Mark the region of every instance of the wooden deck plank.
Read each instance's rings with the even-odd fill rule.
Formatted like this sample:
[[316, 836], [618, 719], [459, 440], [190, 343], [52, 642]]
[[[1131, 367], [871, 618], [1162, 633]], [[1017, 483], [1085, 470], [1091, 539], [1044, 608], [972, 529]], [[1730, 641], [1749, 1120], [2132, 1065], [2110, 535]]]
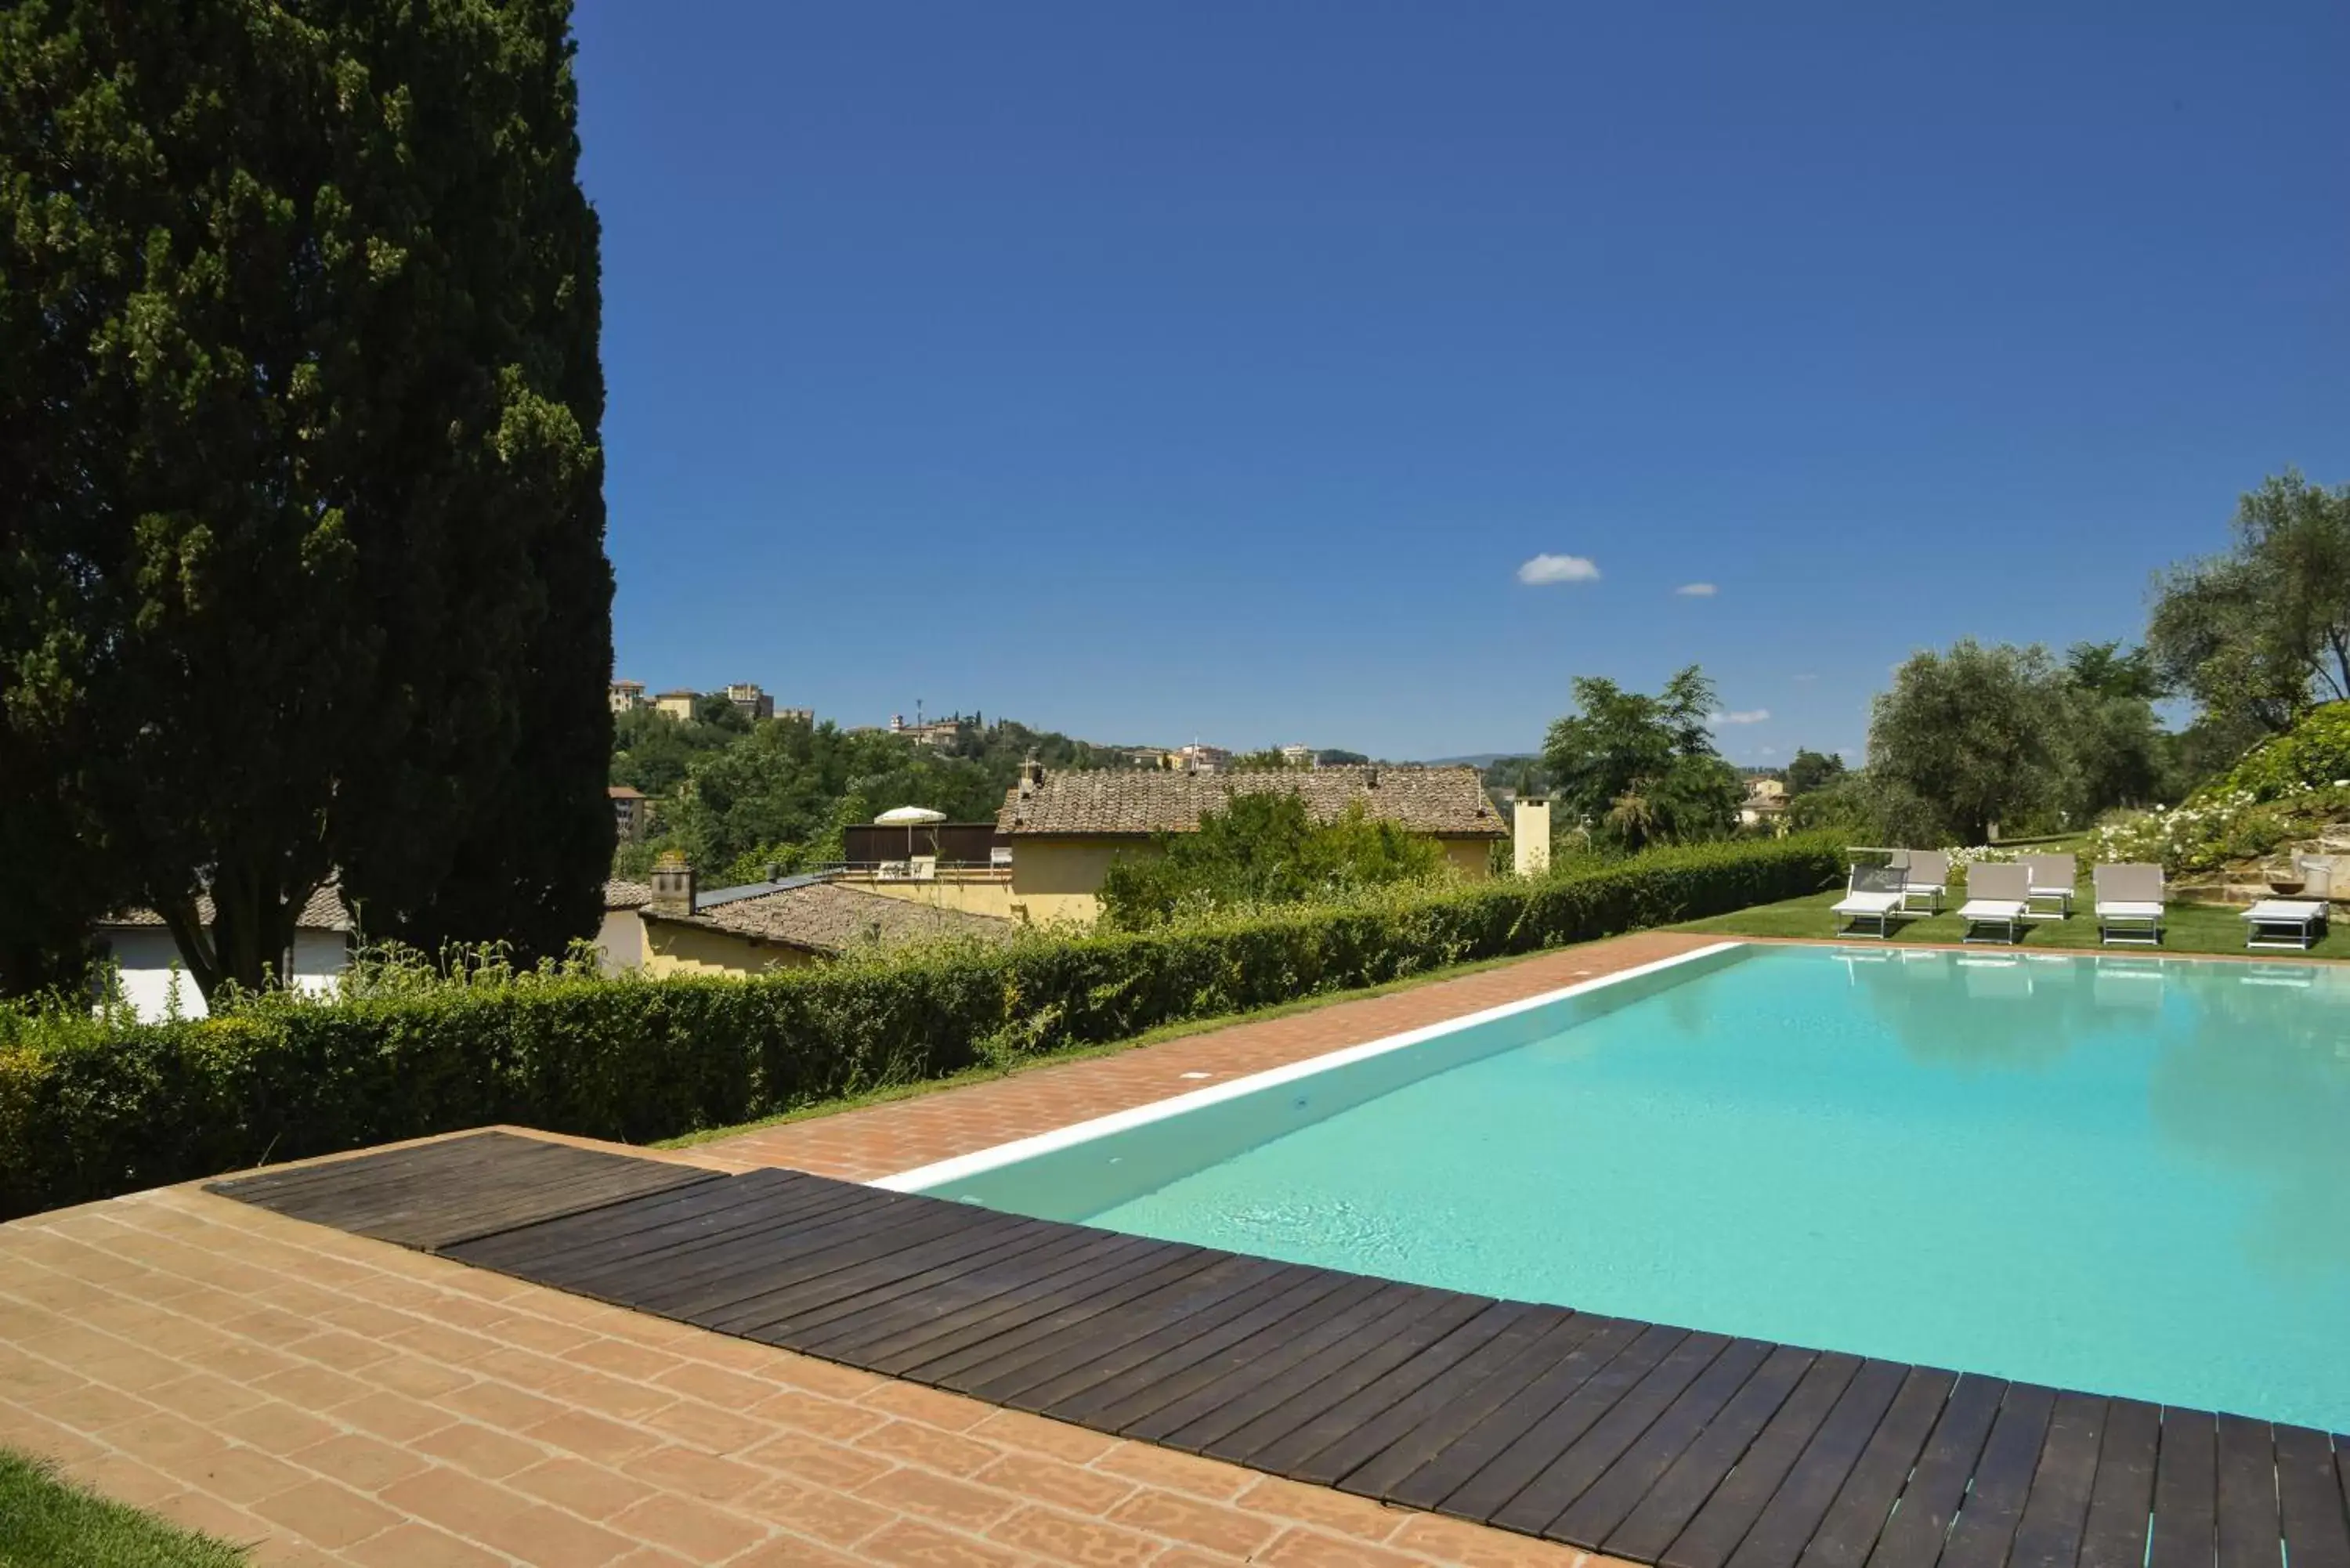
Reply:
[[1123, 1376], [1117, 1384], [1099, 1386], [1053, 1408], [1053, 1417], [1120, 1433], [1139, 1432], [1143, 1422], [1155, 1430], [1169, 1430], [1225, 1401], [1232, 1379], [1258, 1384], [1314, 1353], [1316, 1348], [1417, 1296], [1420, 1287], [1397, 1286], [1361, 1277], [1326, 1276], [1331, 1287], [1291, 1311], [1270, 1307], [1229, 1325], [1222, 1334], [1202, 1337]]
[[745, 1335], [757, 1330], [796, 1340], [800, 1325], [830, 1322], [840, 1314], [886, 1303], [921, 1287], [917, 1282], [974, 1265], [981, 1256], [1018, 1248], [1024, 1241], [1049, 1236], [1052, 1229], [1039, 1221], [1006, 1220], [992, 1226], [969, 1225], [946, 1228], [921, 1242], [852, 1263], [813, 1279], [800, 1281], [742, 1301], [697, 1319], [702, 1325], [724, 1333]]
[[[1743, 1339], [1733, 1342], [1698, 1378], [1634, 1438], [1614, 1446], [1604, 1465], [1594, 1469], [1596, 1450], [1576, 1460], [1582, 1467], [1572, 1486], [1562, 1490], [1568, 1501], [1532, 1531], [1591, 1549], [1613, 1531], [1761, 1368], [1775, 1347], [1763, 1342]], [[1555, 1480], [1556, 1465], [1513, 1501], [1513, 1509], [1524, 1504], [1530, 1515], [1538, 1488]], [[1596, 1428], [1577, 1446], [1590, 1445], [1601, 1435]]]
[[750, 1172], [741, 1177], [649, 1194], [588, 1211], [523, 1226], [442, 1250], [463, 1262], [504, 1272], [543, 1268], [558, 1258], [574, 1269], [597, 1257], [641, 1255], [663, 1245], [671, 1235], [689, 1237], [723, 1227], [734, 1210], [788, 1193], [825, 1194], [825, 1188], [794, 1171]]
[[1035, 1253], [1071, 1242], [1065, 1228], [1044, 1221], [1031, 1221], [999, 1231], [969, 1231], [942, 1240], [920, 1256], [869, 1264], [775, 1316], [748, 1313], [711, 1324], [721, 1332], [748, 1337], [759, 1334], [771, 1343], [806, 1344], [830, 1328], [869, 1324], [901, 1303], [933, 1304], [941, 1287], [978, 1276], [983, 1269], [996, 1269], [1003, 1276], [1021, 1277], [1035, 1267]]
[[864, 1362], [873, 1369], [922, 1383], [941, 1384], [988, 1358], [1008, 1354], [1116, 1309], [1126, 1301], [1162, 1288], [1168, 1282], [1211, 1266], [1217, 1255], [1207, 1250], [1151, 1241], [1111, 1264], [1055, 1276], [945, 1324], [930, 1326], [912, 1344], [864, 1354]]
[[[1180, 1299], [1185, 1290], [1214, 1285], [1241, 1272], [1240, 1261], [1211, 1250], [1160, 1243], [1143, 1256], [1141, 1269], [1118, 1271], [1116, 1279], [1086, 1280], [1021, 1307], [1007, 1322], [987, 1328], [967, 1344], [940, 1350], [904, 1368], [902, 1376], [963, 1391], [976, 1381], [1026, 1366], [1057, 1351], [1066, 1356], [1069, 1348], [1107, 1329], [1114, 1332], [1128, 1310], [1145, 1314], [1165, 1301]], [[1260, 1261], [1245, 1278], [1267, 1266]]]
[[2217, 1418], [2216, 1568], [2280, 1568], [2282, 1552], [2274, 1440], [2271, 1424], [2225, 1413]]
[[844, 1324], [828, 1325], [795, 1336], [810, 1353], [879, 1366], [948, 1335], [969, 1333], [981, 1324], [1017, 1312], [1027, 1303], [1080, 1283], [1100, 1280], [1145, 1255], [1157, 1256], [1162, 1244], [1146, 1239], [1074, 1230], [1023, 1261], [994, 1258], [918, 1297]]
[[2102, 1397], [2069, 1392], [2056, 1397], [2040, 1459], [2008, 1556], [2009, 1568], [2074, 1568], [2085, 1531], [2110, 1401]]
[[1968, 1493], [1945, 1542], [1939, 1568], [2001, 1568], [2006, 1560], [2042, 1456], [2055, 1402], [2055, 1391], [2037, 1385], [2011, 1384], [1979, 1460]]
[[1528, 1534], [1541, 1533], [1698, 1386], [1720, 1369], [1722, 1399], [1746, 1378], [1769, 1348], [1758, 1342], [1731, 1340], [1721, 1335], [1690, 1334], [1657, 1369], [1601, 1410], [1588, 1427], [1488, 1517], [1491, 1521]]
[[1867, 1568], [1933, 1568], [1967, 1491], [1968, 1483], [2003, 1399], [2007, 1386], [2001, 1380], [1962, 1374], [1950, 1393], [1889, 1519], [1867, 1560]]
[[2216, 1417], [2209, 1413], [2167, 1407], [2163, 1409], [2156, 1476], [2152, 1536], [2147, 1551], [2147, 1568], [2213, 1568], [2216, 1559], [2217, 1476]]
[[2299, 1427], [2277, 1426], [2274, 1435], [2277, 1480], [2286, 1558], [2291, 1568], [2350, 1568], [2350, 1512], [2346, 1512], [2331, 1440], [2322, 1432]]
[[721, 1180], [717, 1172], [494, 1132], [484, 1133], [361, 1156], [283, 1174], [267, 1173], [210, 1183], [206, 1189], [296, 1218], [427, 1251], [493, 1232], [639, 1196]]
[[1509, 1391], [1484, 1414], [1456, 1433], [1447, 1432], [1418, 1467], [1386, 1488], [1384, 1501], [1431, 1510], [1588, 1381], [1591, 1376], [1648, 1335], [1645, 1355], [1659, 1357], [1679, 1330], [1656, 1331], [1653, 1326], [1627, 1320], [1596, 1319], [1590, 1335], [1520, 1389]]
[[[1384, 1375], [1258, 1451], [1255, 1461], [1264, 1468], [1300, 1480], [1328, 1485], [1392, 1438], [1378, 1435], [1383, 1425], [1399, 1433], [1420, 1413], [1432, 1408], [1534, 1341], [1549, 1327], [1572, 1315], [1562, 1310], [1503, 1300]], [[1364, 1445], [1350, 1453], [1350, 1443]]]
[[[1677, 1394], [1727, 1343], [1719, 1335], [1696, 1335], [1678, 1327], [1653, 1325], [1644, 1328], [1621, 1352], [1592, 1370], [1561, 1398], [1523, 1424], [1475, 1430], [1441, 1465], [1416, 1479], [1419, 1495], [1431, 1497], [1428, 1507], [1462, 1518], [1488, 1521], [1623, 1397], [1664, 1366], [1664, 1379]], [[1451, 1480], [1440, 1494], [1433, 1490], [1438, 1477]]]
[[1024, 1387], [1022, 1407], [1047, 1412], [1056, 1419], [1116, 1430], [1117, 1423], [1100, 1420], [1100, 1413], [1139, 1396], [1148, 1397], [1155, 1386], [1264, 1331], [1302, 1321], [1308, 1325], [1336, 1308], [1315, 1310], [1332, 1296], [1377, 1291], [1377, 1282], [1361, 1282], [1324, 1271], [1302, 1266], [1278, 1272], [1225, 1303], [1129, 1340], [1111, 1355]]
[[1364, 1333], [1336, 1343], [1264, 1385], [1169, 1434], [1163, 1442], [1236, 1462], [1253, 1463], [1255, 1451], [1289, 1435], [1299, 1425], [1393, 1370], [1491, 1305], [1489, 1299], [1440, 1292], [1431, 1308], [1423, 1303], [1409, 1304]]
[[[804, 1220], [785, 1220], [755, 1234], [678, 1250], [644, 1271], [639, 1288], [646, 1309], [689, 1321], [795, 1280], [808, 1277], [871, 1254], [872, 1250], [908, 1242], [907, 1231], [925, 1234], [953, 1226], [953, 1217], [893, 1194], [877, 1194]], [[853, 1261], [844, 1254], [862, 1249]]]
[[1668, 1568], [1721, 1568], [1762, 1511], [1863, 1364], [1861, 1358], [1841, 1354], [1819, 1355], [1798, 1385], [1682, 1530], [1656, 1559]]
[[[1586, 1376], [1594, 1356], [1603, 1360], [1636, 1334], [1640, 1325], [1596, 1314], [1574, 1314], [1553, 1324], [1524, 1349], [1472, 1382], [1446, 1389], [1447, 1397], [1431, 1407], [1414, 1410], [1415, 1420], [1394, 1432], [1383, 1447], [1351, 1467], [1336, 1483], [1340, 1490], [1379, 1500], [1481, 1422], [1548, 1377]], [[1397, 1423], [1383, 1421], [1378, 1436], [1387, 1437]], [[1602, 1337], [1613, 1338], [1610, 1345], [1594, 1345]]]
[[1811, 1351], [1783, 1346], [1775, 1348], [1754, 1375], [1600, 1543], [1600, 1550], [1611, 1555], [1657, 1561], [1689, 1524], [1783, 1407], [1803, 1390], [1818, 1357]]
[[1898, 1392], [1909, 1367], [1872, 1358], [1862, 1365], [1730, 1559], [1730, 1568], [1793, 1568], [1826, 1515]]
[[734, 1268], [748, 1256], [771, 1255], [813, 1245], [804, 1240], [822, 1226], [840, 1224], [854, 1216], [877, 1212], [886, 1206], [887, 1195], [868, 1192], [814, 1198], [796, 1189], [778, 1189], [743, 1206], [722, 1224], [704, 1231], [665, 1238], [640, 1252], [596, 1251], [575, 1261], [560, 1253], [535, 1267], [550, 1280], [563, 1282], [567, 1288], [598, 1289], [613, 1278], [645, 1272], [657, 1263], [666, 1284], [677, 1286]]
[[2076, 1561], [2076, 1568], [2144, 1568], [2160, 1432], [2160, 1408], [2142, 1401], [2110, 1399], [2102, 1433], [2095, 1476]]
[[1953, 1372], [1913, 1366], [1798, 1561], [1799, 1568], [1864, 1568], [1958, 1379]]
[[979, 1367], [959, 1383], [959, 1390], [986, 1400], [1038, 1411], [1077, 1389], [1118, 1375], [1184, 1335], [1207, 1332], [1303, 1283], [1316, 1281], [1315, 1270], [1259, 1259], [1228, 1258], [1186, 1281], [1128, 1305], [1113, 1319], [1080, 1334], [1057, 1338], [1035, 1356]]

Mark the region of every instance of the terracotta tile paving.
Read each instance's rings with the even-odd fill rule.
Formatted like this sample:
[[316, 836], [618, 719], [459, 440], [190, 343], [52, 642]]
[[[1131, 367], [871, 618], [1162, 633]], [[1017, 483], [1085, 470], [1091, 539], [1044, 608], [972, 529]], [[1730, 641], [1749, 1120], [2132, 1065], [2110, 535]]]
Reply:
[[[1294, 1568], [1570, 1568], [1607, 1559], [1155, 1449], [578, 1298], [238, 1204], [189, 1184], [0, 1224], [0, 1444], [52, 1458], [76, 1480], [251, 1548], [262, 1568], [834, 1568], [847, 1564], [1210, 1568], [1246, 1562]], [[1198, 1086], [1183, 1074], [1243, 1075], [1704, 945], [1704, 939], [1646, 934], [1553, 953], [1462, 979], [748, 1136], [665, 1157], [729, 1169], [774, 1163], [867, 1178]]]
[[1167, 1042], [1108, 1056], [1046, 1067], [866, 1108], [775, 1127], [695, 1147], [691, 1155], [725, 1168], [782, 1166], [849, 1179], [867, 1180], [1474, 1012], [1718, 943], [1722, 938], [1659, 931], [1643, 932], [1557, 950], [1448, 981]]

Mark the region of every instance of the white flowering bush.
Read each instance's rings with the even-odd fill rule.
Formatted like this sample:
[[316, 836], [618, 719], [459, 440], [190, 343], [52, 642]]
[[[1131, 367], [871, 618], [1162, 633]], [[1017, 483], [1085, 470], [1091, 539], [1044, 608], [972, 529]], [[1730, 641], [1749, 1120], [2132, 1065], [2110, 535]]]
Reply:
[[2092, 834], [2088, 848], [2095, 860], [2157, 862], [2172, 873], [2211, 868], [2228, 861], [2264, 856], [2296, 839], [2306, 837], [2350, 808], [2350, 780], [2337, 780], [2323, 785], [2297, 780], [2276, 784], [2266, 797], [2248, 786], [2223, 785], [2199, 793], [2177, 807], [2158, 807], [2101, 826]]

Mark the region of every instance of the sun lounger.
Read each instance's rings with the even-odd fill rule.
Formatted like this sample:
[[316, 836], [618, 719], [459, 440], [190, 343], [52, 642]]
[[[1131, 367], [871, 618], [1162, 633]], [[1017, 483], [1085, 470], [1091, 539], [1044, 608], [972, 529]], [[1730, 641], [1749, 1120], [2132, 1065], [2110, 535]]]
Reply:
[[2029, 872], [2030, 886], [2026, 905], [2055, 903], [2055, 909], [2033, 909], [2028, 911], [2031, 919], [2069, 919], [2077, 877], [2077, 857], [2072, 854], [2033, 854], [2019, 857]]
[[[1831, 909], [1842, 919], [1839, 935], [1871, 934], [1882, 939], [1889, 936], [1889, 922], [1904, 913], [1906, 875], [1898, 867], [1853, 866], [1850, 872], [1846, 897]], [[1862, 926], [1874, 924], [1874, 933], [1862, 933]]]
[[1906, 851], [1900, 861], [1903, 871], [1903, 909], [1908, 910], [1911, 898], [1927, 898], [1930, 912], [1940, 913], [1949, 881], [1949, 856], [1946, 851]]
[[2244, 914], [2248, 950], [2306, 950], [2314, 946], [2329, 915], [2331, 861], [2317, 857], [2295, 857], [2295, 869], [2303, 880], [2303, 896], [2269, 898], [2256, 901]]
[[[1997, 940], [2011, 944], [2019, 939], [2027, 912], [2030, 884], [2029, 868], [2019, 863], [2000, 864], [1983, 863], [1970, 868], [1968, 899], [1958, 912], [1965, 927], [1962, 940], [1969, 942]], [[1978, 931], [1998, 930], [1997, 938], [1978, 935]]]
[[2165, 910], [2164, 877], [2160, 866], [2149, 864], [2099, 865], [2092, 868], [2094, 904], [2101, 945], [2160, 946]]

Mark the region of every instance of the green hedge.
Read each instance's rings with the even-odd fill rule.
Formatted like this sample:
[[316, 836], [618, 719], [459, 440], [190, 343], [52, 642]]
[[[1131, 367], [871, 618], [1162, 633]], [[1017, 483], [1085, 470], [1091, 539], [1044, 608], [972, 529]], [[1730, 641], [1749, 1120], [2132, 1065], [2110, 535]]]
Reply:
[[215, 1019], [140, 1024], [115, 1019], [0, 1017], [0, 1217], [255, 1165], [500, 1121], [632, 1142], [724, 1126], [885, 1085], [941, 1075], [974, 1064], [1125, 1038], [1155, 1026], [1386, 981], [1457, 962], [1515, 954], [1812, 893], [1842, 875], [1841, 848], [1833, 838], [1800, 838], [1668, 850], [1532, 882], [1503, 881], [1150, 932], [928, 951], [757, 979], [558, 980], [459, 987], [372, 999], [265, 998]]

